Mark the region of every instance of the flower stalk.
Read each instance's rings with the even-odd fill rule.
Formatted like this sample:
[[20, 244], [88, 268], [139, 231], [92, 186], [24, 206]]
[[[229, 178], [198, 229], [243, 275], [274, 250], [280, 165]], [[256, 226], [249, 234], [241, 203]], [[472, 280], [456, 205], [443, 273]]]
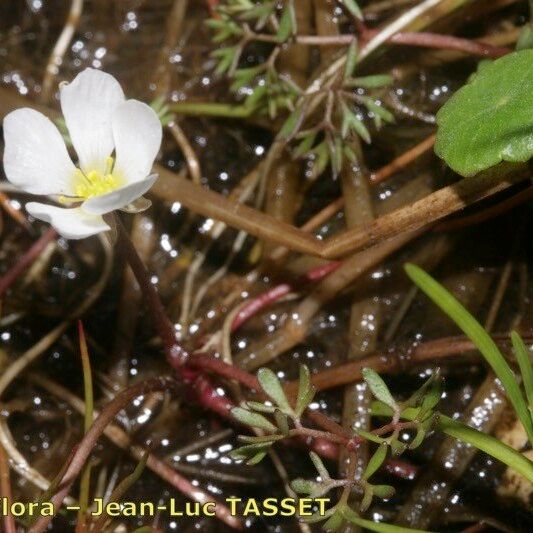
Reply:
[[119, 242], [125, 252], [127, 260], [144, 295], [155, 326], [162, 341], [166, 357], [171, 367], [177, 370], [185, 363], [188, 357], [188, 353], [178, 344], [175, 333], [175, 329], [165, 312], [162, 302], [156, 289], [150, 279], [150, 277], [142, 260], [139, 256], [123, 224], [117, 215], [116, 222]]

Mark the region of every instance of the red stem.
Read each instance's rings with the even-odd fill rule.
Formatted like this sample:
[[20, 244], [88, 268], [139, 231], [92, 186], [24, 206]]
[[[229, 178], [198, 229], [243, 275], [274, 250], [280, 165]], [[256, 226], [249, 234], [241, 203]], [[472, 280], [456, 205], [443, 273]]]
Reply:
[[184, 363], [188, 357], [188, 353], [178, 344], [175, 333], [174, 327], [167, 316], [158, 293], [152, 282], [143, 262], [137, 253], [128, 233], [124, 227], [119, 217], [116, 217], [118, 233], [118, 236], [127, 256], [127, 260], [147, 301], [147, 304], [152, 316], [155, 326], [162, 341], [167, 359], [172, 368], [179, 369]]
[[39, 256], [43, 252], [47, 245], [57, 237], [57, 233], [53, 228], [49, 228], [19, 259], [0, 279], [0, 297], [4, 295], [4, 294], [14, 282]]
[[[294, 286], [290, 284], [284, 283], [267, 290], [267, 291], [251, 299], [236, 315], [231, 325], [231, 332], [234, 332], [253, 316], [257, 314], [263, 309], [271, 305], [285, 296], [293, 290]], [[332, 261], [319, 266], [312, 269], [302, 276], [300, 283], [304, 282], [315, 282], [320, 280], [339, 268], [343, 262], [337, 261]]]

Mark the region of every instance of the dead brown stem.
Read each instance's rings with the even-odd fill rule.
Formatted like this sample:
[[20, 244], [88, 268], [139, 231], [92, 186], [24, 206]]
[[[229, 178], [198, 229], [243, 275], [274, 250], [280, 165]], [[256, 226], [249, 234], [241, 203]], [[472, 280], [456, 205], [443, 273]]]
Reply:
[[152, 190], [160, 198], [173, 201], [178, 201], [195, 212], [227, 223], [261, 239], [272, 241], [287, 247], [294, 251], [330, 259], [341, 257], [404, 232], [420, 229], [487, 197], [491, 196], [524, 179], [527, 175], [524, 165], [502, 164], [501, 165], [472, 177], [465, 178], [452, 185], [443, 188], [412, 204], [380, 217], [374, 222], [363, 227], [345, 231], [323, 242], [300, 229], [277, 220], [247, 206], [239, 205], [212, 191], [195, 185], [185, 178], [173, 174], [165, 169], [159, 168], [160, 178]]

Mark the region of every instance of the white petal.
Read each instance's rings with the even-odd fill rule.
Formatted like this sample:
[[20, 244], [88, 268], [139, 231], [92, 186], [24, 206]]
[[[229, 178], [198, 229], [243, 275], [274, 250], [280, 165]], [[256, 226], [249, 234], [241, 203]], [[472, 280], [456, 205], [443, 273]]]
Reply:
[[121, 208], [131, 203], [142, 196], [152, 187], [158, 176], [157, 173], [149, 176], [145, 179], [125, 186], [103, 195], [93, 197], [85, 201], [81, 206], [85, 211], [94, 215], [101, 215]]
[[83, 71], [70, 83], [61, 88], [60, 93], [61, 106], [74, 148], [77, 152], [81, 169], [87, 173], [93, 170], [104, 172], [107, 158], [111, 155], [114, 147], [113, 135], [111, 125], [113, 113], [116, 107], [124, 101], [124, 94], [117, 80], [108, 73], [89, 68]]
[[4, 154], [4, 169], [8, 180], [21, 189], [32, 194], [72, 194], [75, 168], [68, 154], [63, 138], [55, 125], [44, 115], [34, 110], [27, 108], [22, 108], [9, 113], [5, 118], [3, 124], [5, 145]]
[[26, 210], [34, 217], [49, 223], [57, 230], [59, 234], [68, 239], [81, 239], [111, 229], [104, 221], [102, 217], [88, 214], [80, 208], [63, 208], [35, 202], [26, 203]]
[[115, 109], [112, 123], [116, 154], [116, 160], [114, 171], [118, 176], [122, 176], [126, 182], [131, 183], [145, 179], [149, 174], [161, 145], [162, 135], [162, 128], [160, 120], [154, 110], [144, 103], [134, 100], [128, 100]]

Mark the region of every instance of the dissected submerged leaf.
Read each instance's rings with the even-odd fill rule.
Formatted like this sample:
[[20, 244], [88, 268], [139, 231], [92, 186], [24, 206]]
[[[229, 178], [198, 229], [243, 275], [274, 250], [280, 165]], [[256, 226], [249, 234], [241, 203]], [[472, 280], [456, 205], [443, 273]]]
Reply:
[[491, 167], [502, 161], [517, 162], [525, 162], [533, 156], [533, 50], [523, 50], [506, 55], [481, 68], [470, 82], [456, 92], [437, 114], [437, 122], [438, 128], [435, 151], [453, 170], [464, 176], [469, 176]]

